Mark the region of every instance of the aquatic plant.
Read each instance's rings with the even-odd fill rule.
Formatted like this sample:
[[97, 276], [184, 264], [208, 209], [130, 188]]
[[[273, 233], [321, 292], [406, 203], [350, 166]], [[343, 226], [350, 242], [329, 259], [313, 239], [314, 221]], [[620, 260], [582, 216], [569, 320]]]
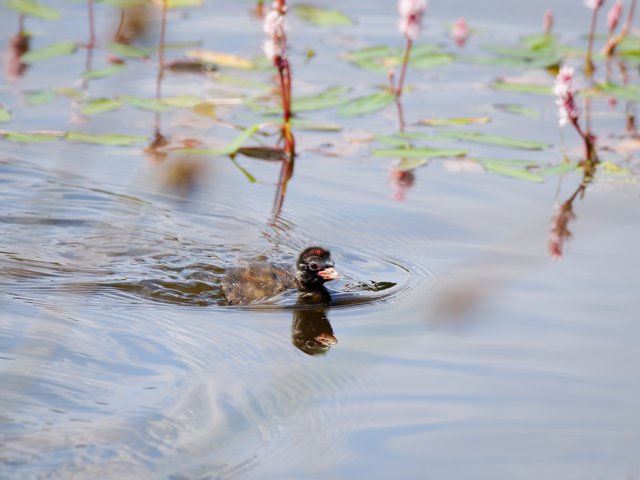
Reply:
[[543, 22], [543, 30], [545, 35], [548, 36], [551, 34], [554, 22], [554, 18], [552, 10], [548, 9], [544, 11]]
[[[619, 34], [615, 38], [612, 34], [617, 24], [612, 27], [609, 23], [609, 37], [603, 49], [604, 53], [608, 56], [613, 54], [618, 45], [626, 38], [630, 30], [634, 15], [637, 0], [631, 0], [629, 11], [625, 22]], [[617, 14], [617, 12], [609, 12], [613, 20]], [[619, 15], [623, 14], [621, 6]]]
[[286, 0], [275, 0], [272, 4], [272, 10], [265, 16], [264, 23], [264, 31], [266, 35], [266, 39], [263, 45], [263, 49], [266, 56], [273, 64], [278, 71], [283, 112], [283, 119], [282, 134], [285, 144], [284, 150], [288, 158], [292, 158], [295, 154], [295, 141], [291, 131], [291, 120], [292, 114], [291, 103], [292, 99], [291, 94], [291, 73], [290, 64], [288, 58], [288, 52], [285, 17], [287, 9]]
[[598, 13], [604, 2], [604, 0], [585, 0], [585, 6], [592, 10], [592, 17], [586, 57], [585, 62], [585, 75], [589, 78], [591, 77], [595, 68], [592, 59], [597, 17]]
[[392, 90], [395, 96], [400, 126], [400, 131], [404, 130], [404, 122], [402, 106], [400, 101], [403, 91], [406, 72], [412, 46], [414, 41], [420, 33], [422, 28], [422, 18], [427, 8], [427, 4], [426, 0], [399, 0], [398, 9], [400, 15], [399, 28], [401, 32], [405, 37], [406, 41], [405, 49], [402, 62], [401, 71], [397, 86], [395, 84], [395, 72], [389, 71], [389, 79]]
[[467, 24], [465, 18], [459, 18], [455, 23], [450, 33], [457, 46], [460, 47], [464, 46], [467, 40], [469, 32]]

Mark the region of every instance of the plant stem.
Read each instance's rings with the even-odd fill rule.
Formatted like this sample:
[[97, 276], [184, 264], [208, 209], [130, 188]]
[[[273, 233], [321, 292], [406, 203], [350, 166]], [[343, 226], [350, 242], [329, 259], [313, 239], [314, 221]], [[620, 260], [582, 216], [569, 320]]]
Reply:
[[585, 75], [587, 78], [591, 78], [595, 67], [592, 60], [592, 54], [595, 34], [597, 15], [599, 8], [594, 8], [592, 15], [591, 29], [590, 29], [588, 46], [586, 59], [585, 62]]
[[[163, 0], [162, 3], [161, 24], [160, 37], [158, 52], [158, 63], [159, 63], [156, 81], [156, 99], [160, 101], [162, 93], [161, 90], [162, 81], [164, 76], [165, 60], [165, 44], [166, 32], [167, 14], [168, 0]], [[160, 112], [156, 112], [155, 117], [155, 123], [156, 135], [159, 134], [160, 128]]]
[[89, 48], [93, 48], [95, 46], [96, 38], [95, 29], [94, 6], [94, 0], [88, 0], [88, 7], [89, 27], [90, 35], [89, 44]]
[[412, 46], [412, 40], [408, 37], [405, 49], [401, 71], [399, 79], [398, 86], [396, 93], [396, 96], [399, 97], [402, 95], [405, 78], [406, 74], [407, 66]]
[[604, 48], [606, 56], [613, 54], [618, 44], [622, 42], [629, 32], [634, 15], [635, 8], [636, 4], [636, 0], [632, 0], [628, 15], [620, 33], [614, 38], [608, 40]]

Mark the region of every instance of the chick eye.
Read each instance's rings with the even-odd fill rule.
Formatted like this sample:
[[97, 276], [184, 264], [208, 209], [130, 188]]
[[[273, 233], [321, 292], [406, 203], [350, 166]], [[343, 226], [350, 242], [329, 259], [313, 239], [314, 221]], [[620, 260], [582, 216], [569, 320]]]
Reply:
[[316, 271], [320, 268], [316, 262], [310, 262], [309, 265], [308, 265], [311, 270]]

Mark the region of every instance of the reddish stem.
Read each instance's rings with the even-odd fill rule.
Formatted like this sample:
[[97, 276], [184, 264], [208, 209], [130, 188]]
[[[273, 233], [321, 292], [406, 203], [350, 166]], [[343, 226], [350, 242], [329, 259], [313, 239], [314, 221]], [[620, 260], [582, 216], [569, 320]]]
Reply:
[[[167, 12], [167, 0], [162, 0], [162, 6], [161, 23], [160, 38], [158, 52], [158, 72], [156, 80], [156, 99], [159, 100], [162, 94], [161, 89], [162, 81], [164, 76], [165, 60], [165, 42], [166, 34]], [[155, 120], [155, 125], [156, 135], [158, 135], [160, 130], [160, 113], [156, 111]]]
[[591, 29], [590, 29], [588, 46], [586, 59], [585, 62], [585, 74], [589, 79], [592, 75], [595, 67], [592, 60], [592, 56], [596, 25], [597, 15], [599, 8], [594, 8], [592, 16]]
[[405, 78], [406, 74], [407, 66], [412, 46], [412, 40], [407, 37], [407, 41], [404, 54], [402, 66], [398, 84], [398, 87], [396, 91], [396, 96], [399, 97], [402, 95]]
[[93, 0], [88, 0], [88, 7], [89, 25], [90, 35], [89, 44], [89, 48], [94, 48], [96, 40], [95, 27], [94, 8], [94, 4]]

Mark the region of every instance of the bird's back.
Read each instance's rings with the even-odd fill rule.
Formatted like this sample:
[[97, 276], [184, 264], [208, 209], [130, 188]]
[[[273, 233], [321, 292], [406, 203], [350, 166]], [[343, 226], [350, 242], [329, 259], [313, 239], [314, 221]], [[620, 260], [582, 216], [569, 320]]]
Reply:
[[288, 269], [279, 265], [267, 264], [253, 264], [236, 268], [229, 270], [222, 280], [221, 286], [228, 302], [232, 305], [244, 305], [253, 303], [270, 298], [287, 290], [298, 287], [294, 274]]

